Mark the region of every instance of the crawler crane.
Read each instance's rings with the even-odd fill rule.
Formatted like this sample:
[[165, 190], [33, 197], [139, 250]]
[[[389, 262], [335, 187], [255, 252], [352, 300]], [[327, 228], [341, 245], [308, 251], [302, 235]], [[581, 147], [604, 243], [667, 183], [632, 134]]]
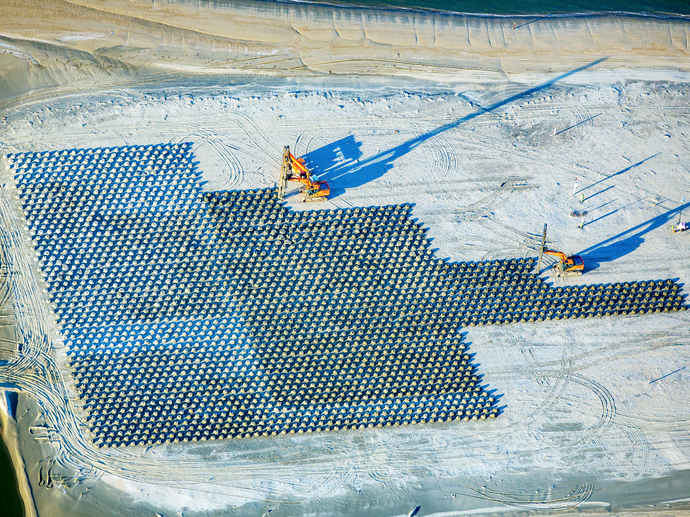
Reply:
[[545, 223], [544, 227], [537, 269], [537, 275], [539, 272], [543, 254], [551, 255], [558, 258], [559, 260], [552, 268], [557, 277], [578, 276], [584, 272], [584, 262], [581, 256], [576, 255], [568, 257], [562, 252], [548, 249], [545, 245], [547, 226]]
[[310, 171], [302, 158], [296, 158], [290, 151], [289, 146], [285, 146], [284, 150], [280, 180], [278, 186], [278, 199], [283, 200], [285, 193], [285, 189], [288, 181], [298, 182], [303, 184], [304, 188], [299, 191], [305, 194], [303, 202], [316, 201], [326, 201], [331, 192], [327, 181], [319, 181]]

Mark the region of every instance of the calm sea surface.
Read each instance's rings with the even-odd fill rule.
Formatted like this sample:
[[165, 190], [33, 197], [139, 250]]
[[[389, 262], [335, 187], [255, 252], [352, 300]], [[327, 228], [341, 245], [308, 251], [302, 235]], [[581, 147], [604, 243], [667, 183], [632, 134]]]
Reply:
[[690, 15], [690, 0], [684, 0], [528, 0], [407, 0], [329, 0], [322, 2], [308, 2], [363, 7], [393, 7], [410, 9], [437, 10], [460, 13], [503, 15], [549, 15], [583, 13], [621, 12], [657, 15], [671, 14]]
[[[8, 449], [0, 437], [0, 517], [21, 517], [25, 516], [23, 504], [20, 497], [18, 485]], [[3, 392], [0, 392], [1, 397]]]

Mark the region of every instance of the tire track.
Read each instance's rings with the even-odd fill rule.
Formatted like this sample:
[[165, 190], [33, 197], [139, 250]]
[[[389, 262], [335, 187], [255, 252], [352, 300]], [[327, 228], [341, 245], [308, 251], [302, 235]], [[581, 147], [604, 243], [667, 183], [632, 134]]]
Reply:
[[[453, 145], [443, 136], [437, 136], [432, 139], [421, 146], [421, 150], [426, 159], [428, 165], [423, 174], [428, 178], [429, 182], [438, 182], [452, 177], [459, 167], [458, 157]], [[415, 137], [420, 137], [424, 134], [416, 134]], [[439, 184], [442, 186], [446, 183]]]
[[564, 351], [564, 357], [561, 370], [556, 378], [555, 382], [550, 391], [539, 406], [536, 409], [532, 414], [542, 411], [552, 410], [555, 405], [559, 402], [571, 380], [573, 365], [572, 360], [566, 360]]
[[218, 190], [238, 188], [240, 184], [244, 181], [244, 172], [241, 164], [235, 155], [232, 150], [238, 150], [226, 144], [215, 134], [208, 131], [200, 131], [189, 133], [187, 137], [178, 141], [189, 141], [195, 138], [201, 142], [195, 142], [194, 149], [197, 150], [205, 144], [209, 146], [227, 167], [228, 173], [227, 177], [223, 177], [220, 182], [214, 182], [213, 190]]
[[501, 197], [505, 195], [508, 197], [518, 192], [537, 188], [537, 186], [526, 183], [525, 179], [517, 178], [509, 178], [491, 193], [475, 203], [454, 209], [442, 210], [429, 210], [419, 209], [417, 210], [426, 216], [448, 216], [450, 215], [464, 218], [464, 220], [480, 218], [489, 214], [508, 200]]
[[[633, 466], [637, 466], [637, 471], [638, 475], [643, 475], [647, 473], [647, 464], [650, 452], [650, 447], [646, 437], [639, 427], [632, 422], [618, 422], [617, 425], [625, 434], [636, 452], [632, 457], [631, 462]], [[631, 480], [635, 478], [629, 474], [628, 478]]]
[[[669, 322], [668, 331], [651, 330], [647, 331], [632, 331], [628, 333], [622, 333], [618, 343], [570, 355], [568, 359], [577, 365], [577, 371], [584, 370], [610, 362], [620, 360], [619, 350], [631, 351], [638, 347], [640, 354], [647, 354], [649, 349], [649, 343], [660, 340], [666, 343], [658, 346], [667, 346], [687, 340], [690, 335], [686, 322], [674, 320]], [[512, 366], [491, 375], [500, 378], [529, 373], [528, 367]], [[561, 371], [562, 359], [538, 362], [539, 368], [546, 370], [557, 368]], [[625, 318], [638, 318], [641, 316], [625, 316]], [[595, 360], [588, 361], [592, 356], [596, 356]]]
[[504, 505], [532, 511], [561, 511], [572, 510], [586, 501], [590, 498], [594, 491], [594, 485], [587, 483], [581, 485], [576, 485], [564, 496], [558, 498], [546, 500], [540, 500], [532, 497], [514, 493], [500, 491], [483, 487], [479, 488], [468, 484], [463, 485], [471, 492], [472, 497], [486, 500]]
[[579, 441], [581, 442], [597, 436], [607, 431], [613, 423], [616, 415], [616, 407], [614, 398], [608, 390], [601, 384], [593, 380], [576, 373], [572, 373], [570, 377], [570, 381], [587, 389], [596, 395], [601, 405], [601, 411], [597, 418], [597, 423], [588, 429], [588, 436]]

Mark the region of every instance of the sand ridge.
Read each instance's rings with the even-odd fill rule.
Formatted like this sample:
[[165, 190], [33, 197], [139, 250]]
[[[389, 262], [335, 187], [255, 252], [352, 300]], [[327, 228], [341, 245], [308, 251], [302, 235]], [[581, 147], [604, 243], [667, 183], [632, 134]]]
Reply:
[[87, 52], [103, 69], [134, 67], [201, 72], [231, 72], [285, 75], [355, 74], [441, 77], [459, 79], [474, 70], [513, 74], [527, 71], [560, 72], [604, 57], [608, 60], [598, 66], [603, 69], [630, 67], [686, 71], [690, 63], [688, 45], [688, 20], [681, 18], [657, 18], [637, 16], [585, 16], [536, 18], [475, 16], [329, 7], [312, 5], [274, 4], [248, 1], [226, 5], [168, 1], [162, 2], [83, 0], [50, 0], [46, 2], [9, 0], [0, 6], [0, 34], [39, 45], [29, 58], [35, 63], [52, 70], [59, 60], [51, 50]]

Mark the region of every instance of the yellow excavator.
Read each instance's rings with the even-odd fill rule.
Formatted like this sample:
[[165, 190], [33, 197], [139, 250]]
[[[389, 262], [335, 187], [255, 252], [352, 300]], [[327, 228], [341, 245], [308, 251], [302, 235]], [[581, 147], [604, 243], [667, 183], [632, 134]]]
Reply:
[[330, 187], [326, 181], [320, 181], [312, 173], [306, 165], [304, 159], [295, 157], [290, 151], [289, 146], [285, 146], [284, 150], [280, 180], [278, 186], [278, 197], [281, 201], [284, 198], [287, 181], [298, 182], [306, 186], [299, 191], [305, 194], [303, 202], [316, 201], [323, 201], [327, 200], [330, 193]]
[[544, 227], [536, 273], [539, 274], [543, 253], [557, 258], [558, 262], [552, 266], [552, 268], [557, 277], [578, 276], [583, 274], [584, 270], [584, 260], [579, 255], [567, 256], [562, 252], [548, 249], [545, 244], [546, 238], [547, 225], [545, 223]]

